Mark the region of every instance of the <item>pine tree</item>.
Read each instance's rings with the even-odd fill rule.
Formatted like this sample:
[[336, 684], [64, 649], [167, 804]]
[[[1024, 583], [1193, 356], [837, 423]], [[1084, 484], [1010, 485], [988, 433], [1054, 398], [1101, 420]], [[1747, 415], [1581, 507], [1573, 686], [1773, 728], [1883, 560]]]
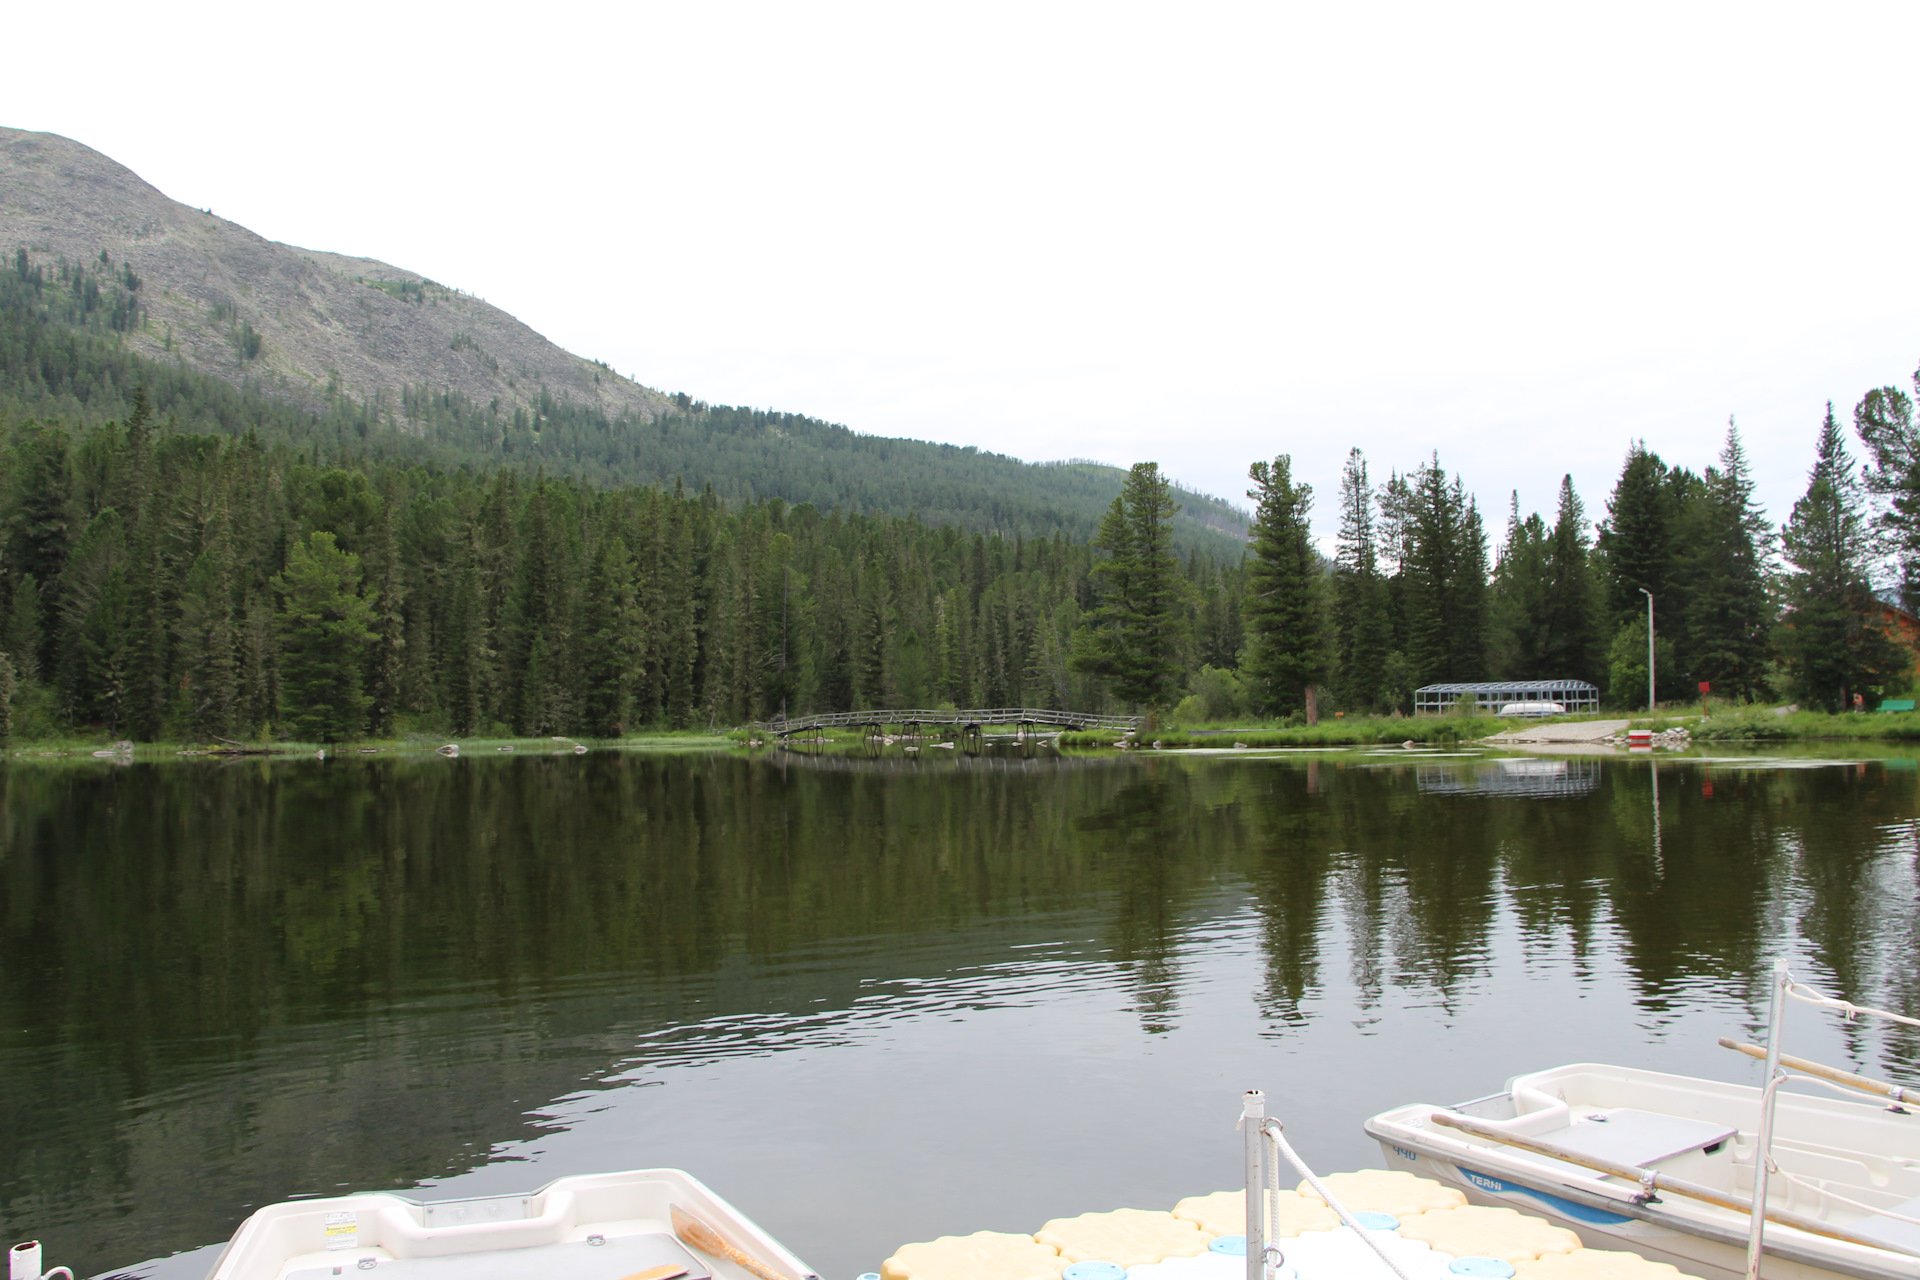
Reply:
[[[1883, 504], [1874, 522], [1887, 539], [1896, 562], [1901, 606], [1911, 612], [1920, 611], [1920, 425], [1915, 422], [1913, 399], [1894, 386], [1869, 391], [1855, 409], [1854, 424], [1872, 462], [1865, 478], [1869, 491]], [[1916, 392], [1920, 392], [1920, 369], [1912, 376]]]
[[485, 673], [493, 663], [485, 625], [485, 604], [477, 566], [469, 561], [455, 574], [449, 599], [442, 649], [445, 659], [442, 701], [448, 716], [448, 727], [455, 736], [468, 736], [480, 731], [487, 725], [485, 702]]
[[589, 607], [581, 637], [581, 711], [583, 732], [602, 737], [618, 737], [626, 731], [633, 704], [633, 691], [638, 673], [644, 668], [645, 637], [636, 588], [633, 559], [623, 539], [615, 532], [601, 540], [589, 569], [585, 591]]
[[1391, 645], [1391, 626], [1385, 582], [1379, 570], [1372, 493], [1363, 456], [1358, 448], [1351, 450], [1341, 478], [1341, 520], [1332, 575], [1331, 624], [1335, 657], [1337, 697], [1343, 708], [1368, 709], [1381, 705], [1385, 665]]
[[758, 613], [754, 626], [757, 720], [807, 707], [814, 695], [814, 629], [810, 585], [806, 575], [795, 565], [796, 547], [792, 534], [782, 531], [773, 533], [759, 562]]
[[1782, 547], [1790, 569], [1785, 584], [1787, 611], [1782, 648], [1800, 698], [1832, 710], [1846, 709], [1854, 695], [1865, 695], [1904, 677], [1901, 650], [1887, 635], [1867, 577], [1871, 556], [1860, 485], [1830, 403], [1820, 432], [1808, 488], [1782, 530]]
[[1092, 569], [1095, 604], [1075, 635], [1072, 669], [1103, 679], [1122, 703], [1137, 707], [1164, 707], [1170, 703], [1181, 669], [1183, 591], [1172, 543], [1172, 521], [1178, 509], [1156, 462], [1136, 463], [1102, 522], [1094, 546], [1103, 556]]
[[1311, 688], [1326, 676], [1330, 655], [1326, 634], [1318, 558], [1313, 549], [1310, 529], [1311, 487], [1291, 481], [1290, 456], [1282, 454], [1271, 463], [1255, 462], [1248, 473], [1254, 485], [1246, 494], [1255, 504], [1243, 615], [1248, 647], [1242, 666], [1257, 709], [1268, 715], [1287, 715], [1304, 708], [1317, 719]]
[[59, 683], [69, 717], [81, 723], [99, 723], [117, 732], [127, 724], [129, 696], [134, 682], [131, 636], [132, 601], [127, 579], [128, 556], [123, 522], [119, 512], [110, 506], [93, 517], [76, 543], [61, 580]]
[[1600, 680], [1595, 588], [1589, 540], [1582, 503], [1575, 490], [1570, 475], [1564, 475], [1560, 489], [1556, 517], [1546, 548], [1546, 597], [1544, 603], [1545, 653], [1541, 678]]
[[1407, 487], [1402, 597], [1406, 631], [1406, 656], [1413, 680], [1423, 684], [1439, 681], [1481, 679], [1486, 668], [1486, 540], [1477, 512], [1457, 478], [1450, 485], [1436, 458], [1413, 475]]
[[1502, 678], [1516, 680], [1549, 678], [1552, 666], [1549, 608], [1548, 533], [1537, 512], [1521, 520], [1516, 493], [1512, 495], [1507, 533], [1493, 575], [1491, 611], [1494, 623], [1495, 673]]
[[381, 513], [373, 548], [373, 572], [376, 577], [374, 625], [377, 640], [372, 650], [367, 686], [370, 694], [368, 732], [376, 738], [393, 733], [401, 700], [401, 684], [405, 668], [407, 591], [392, 506], [388, 504]]
[[[65, 434], [55, 425], [30, 425], [15, 431], [8, 465], [11, 481], [5, 498], [7, 559], [18, 579], [31, 575], [43, 593], [55, 590], [67, 563], [72, 515], [68, 444]], [[56, 669], [56, 628], [44, 627], [31, 665], [45, 676]]]
[[890, 684], [889, 659], [890, 655], [889, 632], [893, 616], [893, 585], [881, 566], [869, 555], [856, 564], [853, 586], [851, 644], [854, 708], [876, 709], [886, 706]]
[[1461, 513], [1461, 565], [1454, 587], [1453, 619], [1449, 632], [1449, 660], [1451, 669], [1461, 673], [1460, 679], [1475, 680], [1485, 679], [1489, 634], [1489, 571], [1487, 538], [1476, 503], [1465, 493], [1463, 481], [1456, 477], [1450, 491], [1450, 502]]
[[699, 604], [704, 592], [704, 568], [709, 551], [710, 529], [699, 508], [677, 490], [669, 505], [659, 571], [663, 604], [660, 632], [660, 650], [664, 660], [663, 681], [666, 721], [673, 728], [686, 728], [693, 724], [698, 696], [701, 651], [705, 638]]
[[288, 566], [273, 582], [281, 600], [277, 621], [281, 659], [281, 710], [287, 729], [297, 737], [326, 742], [352, 740], [363, 734], [370, 700], [363, 683], [367, 654], [377, 641], [373, 605], [361, 593], [362, 566], [357, 555], [338, 549], [332, 533], [317, 531], [290, 546]]
[[[1631, 448], [1610, 501], [1608, 520], [1601, 530], [1597, 547], [1605, 589], [1609, 653], [1623, 646], [1618, 636], [1622, 628], [1636, 627], [1644, 645], [1648, 592], [1654, 598], [1659, 645], [1672, 647], [1672, 659], [1659, 661], [1659, 697], [1668, 698], [1691, 695], [1693, 662], [1689, 649], [1691, 577], [1682, 571], [1688, 559], [1683, 550], [1707, 496], [1705, 482], [1684, 469], [1670, 469], [1638, 441]], [[1642, 688], [1611, 690], [1617, 699], [1630, 704], [1642, 696]]]
[[1668, 467], [1638, 440], [1631, 447], [1609, 503], [1609, 516], [1598, 543], [1603, 556], [1607, 591], [1606, 606], [1612, 628], [1645, 617], [1643, 589], [1650, 591], [1665, 609], [1674, 555], [1674, 514]]
[[280, 693], [280, 676], [275, 634], [275, 612], [267, 590], [245, 594], [240, 611], [241, 625], [238, 668], [239, 724], [242, 729], [256, 730], [262, 738], [266, 736], [277, 713]]
[[1736, 426], [1730, 418], [1727, 439], [1716, 468], [1707, 469], [1704, 496], [1690, 541], [1689, 571], [1692, 599], [1688, 620], [1694, 672], [1724, 698], [1752, 699], [1763, 690], [1771, 615], [1764, 566], [1771, 539], [1769, 526], [1753, 497], [1753, 485]]
[[4, 633], [0, 635], [0, 645], [12, 656], [18, 680], [24, 684], [39, 681], [41, 674], [39, 655], [43, 648], [44, 623], [40, 588], [35, 576], [29, 573], [19, 578], [14, 585]]
[[571, 560], [565, 503], [560, 487], [542, 479], [529, 497], [518, 536], [519, 570], [508, 605], [507, 660], [503, 673], [518, 690], [510, 705], [518, 707], [513, 722], [520, 733], [549, 734], [564, 731], [571, 716], [570, 653], [572, 645]]
[[174, 650], [181, 660], [179, 723], [199, 739], [228, 737], [236, 733], [239, 696], [236, 663], [236, 635], [231, 570], [222, 548], [215, 547], [197, 557], [188, 572], [179, 603]]

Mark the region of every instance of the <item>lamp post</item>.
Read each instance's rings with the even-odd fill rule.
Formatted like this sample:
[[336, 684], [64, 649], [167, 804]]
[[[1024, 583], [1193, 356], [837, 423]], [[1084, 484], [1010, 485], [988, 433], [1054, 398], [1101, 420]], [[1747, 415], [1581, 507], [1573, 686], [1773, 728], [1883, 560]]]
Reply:
[[1647, 599], [1648, 635], [1648, 708], [1651, 715], [1655, 709], [1655, 663], [1654, 598], [1651, 592], [1644, 587], [1638, 589]]

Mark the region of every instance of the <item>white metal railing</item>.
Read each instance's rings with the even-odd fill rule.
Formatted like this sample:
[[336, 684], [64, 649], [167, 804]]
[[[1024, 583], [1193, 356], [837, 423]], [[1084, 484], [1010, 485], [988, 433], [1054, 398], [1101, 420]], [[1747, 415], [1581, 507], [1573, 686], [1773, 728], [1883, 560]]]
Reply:
[[1245, 1214], [1246, 1218], [1246, 1280], [1269, 1280], [1280, 1273], [1285, 1255], [1269, 1237], [1278, 1222], [1278, 1164], [1284, 1158], [1338, 1217], [1399, 1280], [1412, 1280], [1408, 1273], [1385, 1251], [1371, 1233], [1338, 1200], [1285, 1139], [1282, 1122], [1266, 1115], [1264, 1092], [1251, 1089], [1243, 1094], [1240, 1126], [1242, 1130], [1246, 1164]]
[[[1780, 1172], [1772, 1157], [1771, 1147], [1776, 1096], [1779, 1086], [1791, 1078], [1782, 1067], [1782, 1042], [1787, 1001], [1791, 1000], [1838, 1013], [1849, 1021], [1865, 1015], [1920, 1029], [1920, 1019], [1881, 1009], [1858, 1005], [1817, 991], [1794, 979], [1786, 959], [1775, 960], [1773, 971], [1760, 1120], [1756, 1140], [1754, 1180], [1746, 1272], [1747, 1280], [1759, 1280], [1768, 1202], [1769, 1176]], [[1907, 1090], [1887, 1085], [1897, 1108]], [[1825, 1084], [1846, 1073], [1824, 1071], [1804, 1078], [1815, 1079], [1826, 1074]], [[1863, 1081], [1853, 1087], [1872, 1086], [1877, 1082]]]

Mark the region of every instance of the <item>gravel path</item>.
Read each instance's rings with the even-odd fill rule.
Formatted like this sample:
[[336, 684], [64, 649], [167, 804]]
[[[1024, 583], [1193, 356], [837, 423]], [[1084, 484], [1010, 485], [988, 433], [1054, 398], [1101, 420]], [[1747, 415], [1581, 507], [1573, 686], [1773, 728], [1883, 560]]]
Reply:
[[1616, 734], [1624, 733], [1628, 725], [1628, 720], [1617, 719], [1548, 724], [1512, 729], [1483, 740], [1486, 744], [1503, 745], [1594, 744]]

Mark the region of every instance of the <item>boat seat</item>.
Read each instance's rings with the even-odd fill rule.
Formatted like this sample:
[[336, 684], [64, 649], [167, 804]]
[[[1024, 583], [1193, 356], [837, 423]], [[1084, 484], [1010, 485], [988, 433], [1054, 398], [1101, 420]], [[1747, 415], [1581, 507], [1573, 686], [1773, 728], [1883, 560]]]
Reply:
[[[618, 1280], [640, 1270], [673, 1263], [685, 1267], [685, 1280], [711, 1280], [711, 1273], [669, 1233], [662, 1232], [607, 1238], [598, 1246], [581, 1241], [492, 1250], [475, 1247], [434, 1257], [368, 1258], [370, 1250], [340, 1251], [337, 1265], [290, 1270], [285, 1280], [465, 1280]], [[362, 1268], [363, 1257], [374, 1265]]]
[[1709, 1148], [1733, 1138], [1738, 1130], [1722, 1124], [1627, 1108], [1608, 1108], [1576, 1112], [1574, 1123], [1530, 1135], [1569, 1152], [1616, 1165], [1646, 1168], [1677, 1156]]
[[1849, 1222], [1837, 1221], [1835, 1225], [1848, 1232], [1904, 1252], [1920, 1254], [1920, 1222], [1906, 1221], [1901, 1219], [1920, 1219], [1920, 1196], [1893, 1206], [1892, 1210]]

